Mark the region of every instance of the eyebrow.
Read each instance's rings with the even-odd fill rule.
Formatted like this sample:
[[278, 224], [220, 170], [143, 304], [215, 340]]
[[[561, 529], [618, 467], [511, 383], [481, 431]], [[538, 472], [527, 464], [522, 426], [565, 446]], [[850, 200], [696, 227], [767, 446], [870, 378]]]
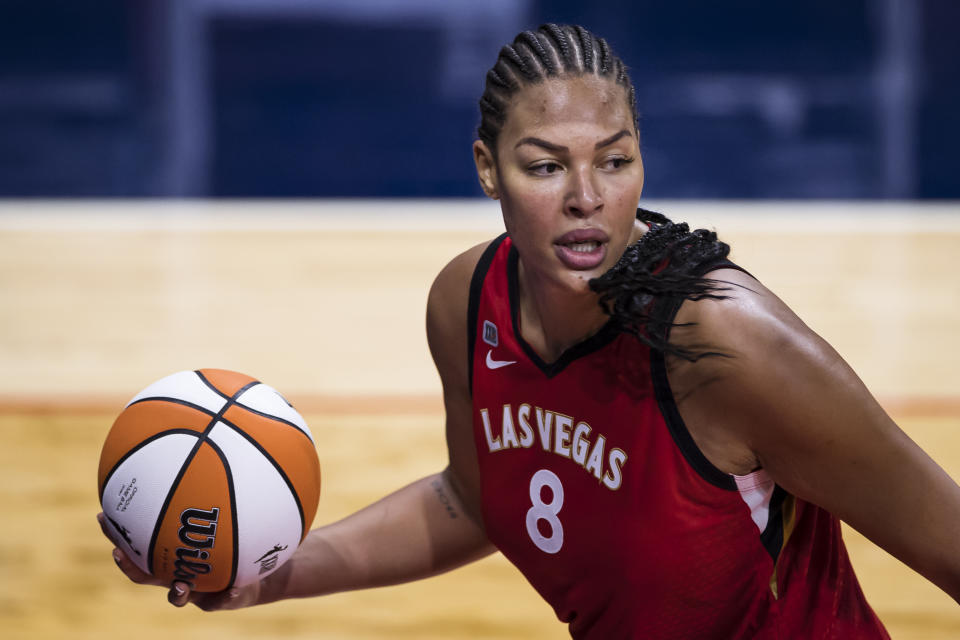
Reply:
[[[530, 144], [541, 147], [554, 152], [568, 152], [569, 148], [565, 146], [552, 143], [542, 139], [534, 137], [525, 137], [519, 141], [515, 146], [516, 149], [525, 144]], [[629, 136], [632, 134], [626, 128], [609, 137], [595, 144], [595, 149], [599, 150], [614, 143], [624, 136]]]
[[536, 137], [525, 137], [518, 142], [515, 146], [516, 149], [525, 144], [530, 144], [541, 147], [554, 152], [568, 152], [569, 148], [565, 146], [552, 143]]
[[606, 139], [599, 142], [595, 145], [595, 149], [599, 150], [600, 149], [610, 145], [617, 141], [621, 138], [625, 136], [631, 136], [630, 130], [624, 129]]

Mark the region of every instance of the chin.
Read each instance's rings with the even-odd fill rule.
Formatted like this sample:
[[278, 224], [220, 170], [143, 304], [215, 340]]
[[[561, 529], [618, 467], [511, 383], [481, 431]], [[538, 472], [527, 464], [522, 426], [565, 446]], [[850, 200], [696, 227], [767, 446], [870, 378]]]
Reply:
[[568, 272], [566, 279], [568, 288], [574, 293], [581, 294], [594, 294], [589, 285], [591, 280], [605, 273], [605, 270], [599, 268], [594, 270], [576, 271]]

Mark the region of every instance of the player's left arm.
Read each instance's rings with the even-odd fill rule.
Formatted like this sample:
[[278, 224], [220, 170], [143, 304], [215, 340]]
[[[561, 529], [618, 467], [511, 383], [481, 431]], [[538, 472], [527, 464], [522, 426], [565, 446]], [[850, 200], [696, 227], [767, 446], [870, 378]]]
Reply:
[[767, 289], [741, 272], [726, 270], [712, 275], [737, 284], [728, 290], [729, 300], [685, 302], [677, 321], [697, 323], [694, 329], [679, 331], [695, 337], [698, 344], [710, 344], [732, 357], [709, 357], [691, 365], [677, 365], [681, 376], [697, 380], [684, 402], [692, 415], [709, 416], [708, 426], [744, 445], [778, 485], [795, 495], [828, 510], [960, 601], [960, 487], [893, 422], [847, 363]]

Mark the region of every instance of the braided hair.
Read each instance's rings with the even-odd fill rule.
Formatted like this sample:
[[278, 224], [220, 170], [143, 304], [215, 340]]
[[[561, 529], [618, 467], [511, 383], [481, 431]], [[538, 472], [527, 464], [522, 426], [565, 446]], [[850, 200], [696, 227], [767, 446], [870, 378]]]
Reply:
[[524, 86], [540, 83], [549, 77], [592, 75], [611, 79], [626, 90], [628, 107], [633, 115], [634, 127], [638, 130], [635, 90], [628, 74], [626, 65], [612, 51], [606, 41], [579, 25], [558, 25], [550, 23], [542, 25], [535, 31], [523, 31], [512, 42], [502, 48], [495, 64], [487, 73], [484, 92], [479, 101], [481, 120], [478, 130], [478, 136], [496, 157], [496, 141], [505, 122], [511, 99]]
[[690, 326], [673, 324], [673, 317], [681, 300], [722, 299], [727, 297], [722, 292], [728, 289], [721, 282], [699, 276], [705, 266], [723, 261], [729, 253], [729, 246], [719, 240], [715, 232], [704, 229], [690, 230], [688, 223], [674, 223], [664, 215], [639, 208], [636, 217], [649, 226], [649, 230], [635, 243], [629, 246], [613, 268], [602, 275], [589, 281], [590, 288], [599, 295], [600, 305], [612, 319], [619, 330], [634, 335], [651, 348], [694, 362], [702, 357], [726, 355], [715, 351], [696, 351], [668, 342], [669, 330], [675, 326]]

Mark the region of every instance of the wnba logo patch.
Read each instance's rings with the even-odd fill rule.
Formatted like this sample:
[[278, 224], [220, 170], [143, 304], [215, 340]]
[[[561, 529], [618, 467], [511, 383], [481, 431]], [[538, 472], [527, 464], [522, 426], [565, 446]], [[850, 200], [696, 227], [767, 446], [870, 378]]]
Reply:
[[288, 545], [281, 546], [276, 544], [273, 548], [258, 559], [254, 561], [254, 564], [260, 563], [259, 576], [274, 569], [277, 565], [279, 557], [279, 553], [287, 549]]
[[485, 320], [483, 326], [483, 330], [482, 337], [483, 341], [492, 347], [498, 347], [498, 329], [492, 322]]

